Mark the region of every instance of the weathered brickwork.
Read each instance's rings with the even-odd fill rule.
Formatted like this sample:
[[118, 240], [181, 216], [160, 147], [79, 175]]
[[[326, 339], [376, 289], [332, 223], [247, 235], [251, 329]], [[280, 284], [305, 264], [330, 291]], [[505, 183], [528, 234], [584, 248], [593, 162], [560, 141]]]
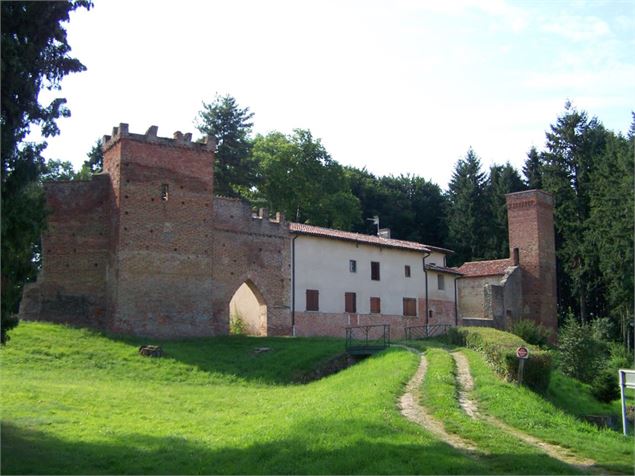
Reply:
[[522, 286], [523, 298], [522, 317], [533, 320], [553, 330], [557, 330], [557, 302], [556, 279], [555, 239], [553, 213], [554, 204], [552, 194], [538, 190], [510, 194], [506, 196], [507, 201], [510, 250], [519, 249], [519, 261], [522, 271]]
[[229, 328], [229, 300], [244, 281], [254, 284], [267, 308], [267, 334], [288, 335], [291, 331], [289, 304], [289, 227], [282, 217], [252, 216], [251, 208], [239, 201], [213, 197], [214, 143], [191, 143], [191, 135], [176, 132], [173, 139], [157, 137], [157, 128], [153, 126], [143, 135], [129, 133], [127, 125], [123, 123], [104, 139], [104, 172], [88, 182], [60, 182], [48, 184], [46, 188], [47, 201], [51, 212], [48, 231], [43, 237], [43, 269], [36, 283], [26, 288], [21, 307], [21, 318], [42, 319], [101, 328], [120, 333], [160, 337], [181, 337], [226, 334]]

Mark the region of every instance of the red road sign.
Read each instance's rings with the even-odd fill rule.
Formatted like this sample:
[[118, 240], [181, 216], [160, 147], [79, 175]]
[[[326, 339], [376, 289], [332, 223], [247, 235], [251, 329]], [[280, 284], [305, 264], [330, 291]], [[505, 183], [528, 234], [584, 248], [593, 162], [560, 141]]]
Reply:
[[516, 354], [519, 359], [527, 359], [528, 357], [528, 350], [526, 347], [522, 347], [522, 346], [517, 348]]

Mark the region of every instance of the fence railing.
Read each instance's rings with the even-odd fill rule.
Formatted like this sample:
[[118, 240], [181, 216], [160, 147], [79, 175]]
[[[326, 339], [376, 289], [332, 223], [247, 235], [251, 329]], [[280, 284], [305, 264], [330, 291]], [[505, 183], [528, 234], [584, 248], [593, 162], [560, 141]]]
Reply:
[[446, 334], [448, 330], [452, 326], [448, 324], [438, 324], [434, 325], [410, 326], [405, 327], [405, 336], [406, 340], [413, 340], [429, 338], [436, 337]]
[[387, 348], [390, 344], [390, 325], [385, 324], [379, 325], [356, 326], [346, 327], [346, 349], [348, 353], [355, 354], [370, 354]]

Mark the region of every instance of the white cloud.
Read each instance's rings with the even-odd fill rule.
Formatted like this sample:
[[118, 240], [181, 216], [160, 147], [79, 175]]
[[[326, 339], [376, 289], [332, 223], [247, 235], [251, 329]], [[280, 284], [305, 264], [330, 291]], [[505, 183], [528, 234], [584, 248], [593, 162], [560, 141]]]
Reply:
[[542, 30], [546, 32], [553, 33], [567, 39], [575, 42], [590, 41], [596, 41], [607, 38], [611, 35], [611, 30], [607, 22], [599, 18], [591, 16], [568, 16], [564, 15], [559, 17], [554, 21], [549, 21], [542, 26]]

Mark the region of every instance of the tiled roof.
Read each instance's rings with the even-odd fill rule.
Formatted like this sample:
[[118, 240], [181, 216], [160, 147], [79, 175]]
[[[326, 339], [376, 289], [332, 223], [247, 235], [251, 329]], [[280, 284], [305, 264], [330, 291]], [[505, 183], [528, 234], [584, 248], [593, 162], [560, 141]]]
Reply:
[[440, 272], [454, 274], [459, 275], [463, 274], [456, 268], [452, 268], [440, 266], [438, 266], [434, 264], [426, 264], [426, 269], [428, 270]]
[[479, 261], [471, 262], [467, 262], [458, 268], [454, 268], [466, 277], [492, 276], [497, 275], [504, 275], [507, 268], [513, 265], [511, 259], [501, 259], [499, 260]]
[[[401, 240], [384, 238], [373, 235], [368, 235], [332, 229], [297, 223], [289, 222], [289, 229], [291, 233], [302, 234], [328, 238], [332, 239], [336, 239], [379, 246], [403, 249], [424, 252], [430, 252], [430, 248], [422, 244], [414, 242]], [[431, 247], [436, 250], [442, 250], [441, 248]]]

